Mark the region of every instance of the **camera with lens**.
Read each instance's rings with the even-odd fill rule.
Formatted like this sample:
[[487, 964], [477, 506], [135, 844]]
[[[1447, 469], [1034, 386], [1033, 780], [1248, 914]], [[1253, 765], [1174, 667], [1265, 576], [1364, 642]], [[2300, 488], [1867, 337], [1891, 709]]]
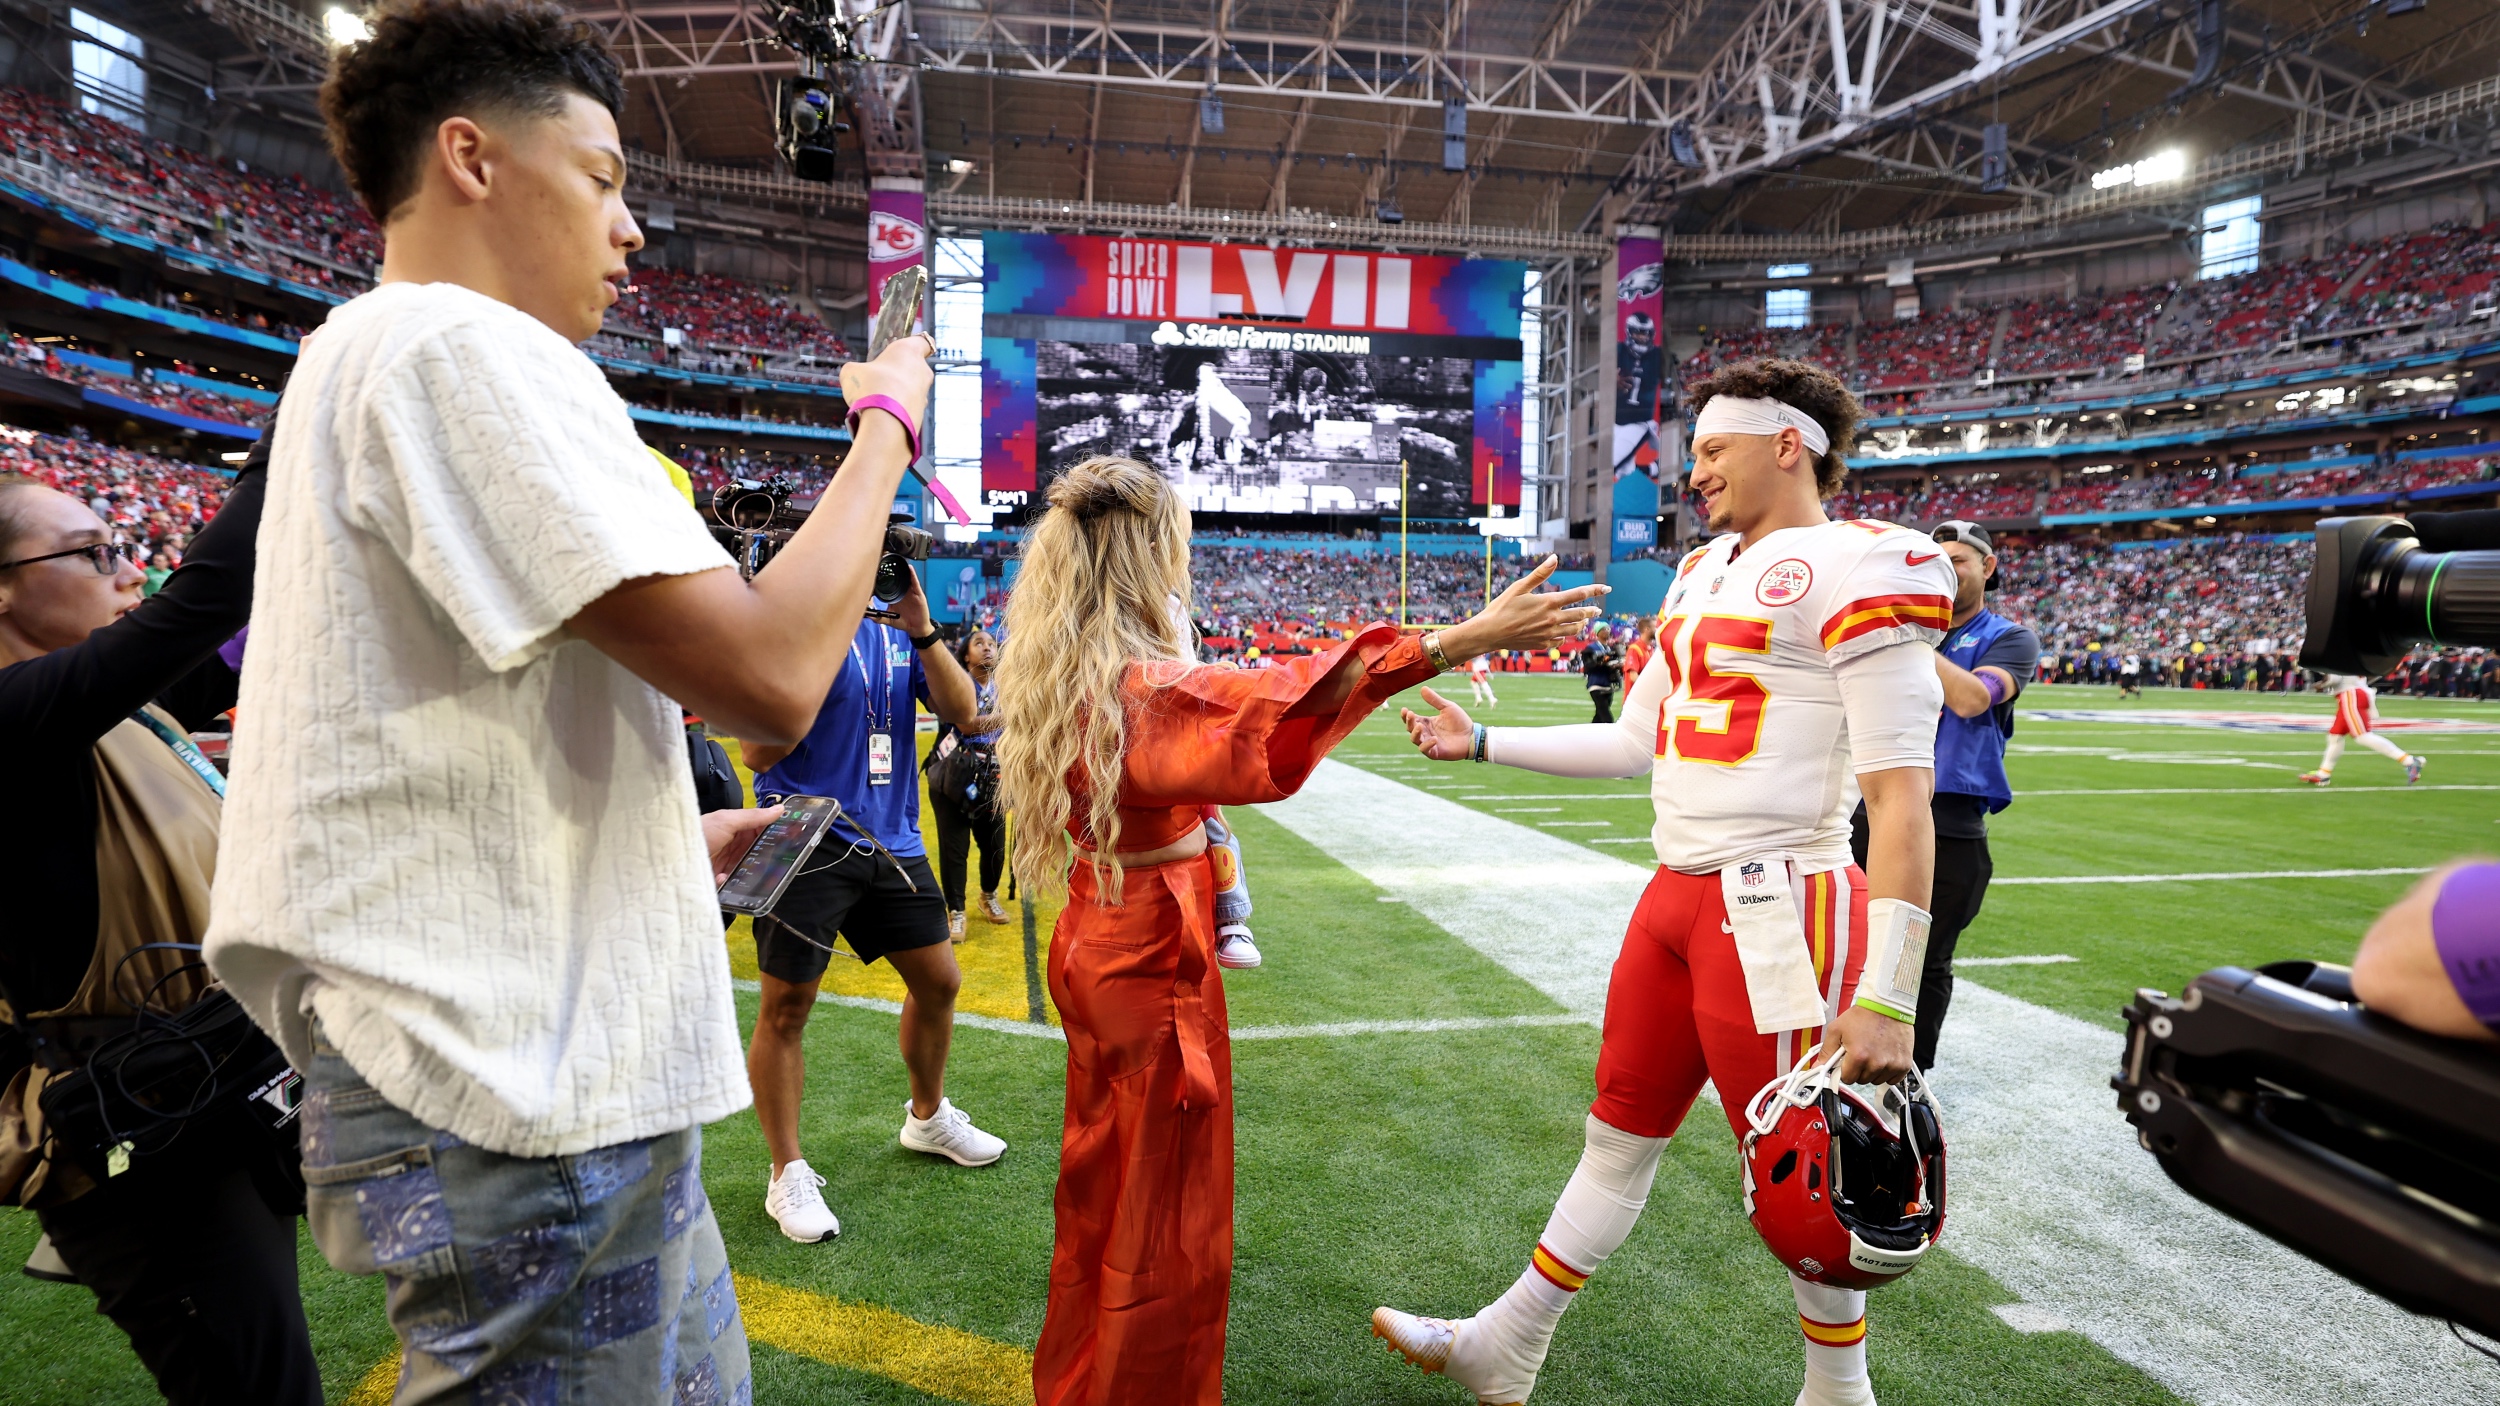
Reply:
[[2307, 635], [2299, 658], [2302, 667], [2372, 677], [2390, 671], [2415, 644], [2500, 647], [2500, 511], [2330, 518], [2317, 523], [2315, 560], [2306, 599]]
[[[792, 481], [777, 477], [766, 480], [737, 479], [716, 490], [712, 502], [713, 534], [734, 557], [744, 578], [751, 579], [773, 559], [809, 517], [813, 507], [796, 502]], [[936, 536], [911, 524], [908, 515], [892, 514], [885, 532], [872, 593], [878, 601], [893, 603], [907, 593], [912, 564], [929, 559]]]
[[913, 563], [926, 562], [936, 541], [934, 534], [910, 525], [906, 517], [897, 513], [890, 518], [882, 546], [882, 553], [872, 593], [876, 599], [889, 603], [899, 600], [907, 592]]

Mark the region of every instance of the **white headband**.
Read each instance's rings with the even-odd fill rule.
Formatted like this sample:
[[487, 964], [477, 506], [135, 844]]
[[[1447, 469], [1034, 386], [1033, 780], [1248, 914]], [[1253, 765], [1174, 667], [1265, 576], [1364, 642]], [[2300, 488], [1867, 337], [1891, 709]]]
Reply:
[[1742, 398], [1719, 394], [1709, 399], [1696, 419], [1693, 432], [1696, 439], [1711, 433], [1731, 433], [1775, 435], [1787, 428], [1797, 431], [1807, 451], [1818, 456], [1830, 451], [1829, 435], [1815, 419], [1787, 402], [1766, 398]]

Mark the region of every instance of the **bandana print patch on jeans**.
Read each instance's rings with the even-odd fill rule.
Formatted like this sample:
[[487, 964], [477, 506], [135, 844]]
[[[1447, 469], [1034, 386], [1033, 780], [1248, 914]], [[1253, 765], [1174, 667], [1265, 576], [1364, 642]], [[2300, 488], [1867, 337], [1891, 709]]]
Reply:
[[699, 1151], [682, 1166], [666, 1176], [663, 1189], [664, 1239], [673, 1239], [689, 1228], [708, 1203], [699, 1173]]
[[645, 1330], [659, 1323], [662, 1311], [658, 1258], [654, 1257], [589, 1279], [583, 1286], [582, 1340], [584, 1347], [595, 1347]]
[[550, 1297], [565, 1292], [580, 1269], [581, 1257], [565, 1227], [550, 1225], [525, 1230], [481, 1245], [472, 1252], [473, 1276], [481, 1298], [490, 1309], [522, 1300]]
[[452, 1227], [438, 1176], [430, 1166], [416, 1168], [394, 1176], [375, 1178], [356, 1187], [356, 1209], [378, 1265], [391, 1265], [452, 1244]]

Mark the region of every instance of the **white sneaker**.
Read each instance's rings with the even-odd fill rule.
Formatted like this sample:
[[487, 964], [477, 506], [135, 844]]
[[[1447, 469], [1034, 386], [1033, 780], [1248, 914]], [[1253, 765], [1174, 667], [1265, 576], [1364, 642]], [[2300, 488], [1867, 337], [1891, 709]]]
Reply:
[[1498, 1334], [1482, 1331], [1475, 1317], [1452, 1321], [1413, 1315], [1385, 1306], [1376, 1309], [1372, 1321], [1373, 1334], [1426, 1373], [1439, 1373], [1472, 1392], [1481, 1406], [1520, 1406], [1531, 1393], [1541, 1362], [1523, 1363]]
[[988, 1166], [1000, 1159], [1006, 1147], [1004, 1140], [977, 1128], [966, 1115], [943, 1096], [934, 1115], [925, 1120], [913, 1116], [909, 1100], [904, 1105], [905, 1119], [898, 1139], [906, 1149], [942, 1156], [964, 1167]]
[[1872, 1391], [1870, 1378], [1862, 1376], [1846, 1381], [1819, 1379], [1809, 1374], [1797, 1400], [1797, 1406], [1878, 1406], [1877, 1399]]
[[1261, 965], [1263, 959], [1248, 928], [1236, 925], [1219, 930], [1216, 956], [1220, 966], [1230, 969], [1254, 969]]
[[765, 1208], [787, 1238], [799, 1243], [818, 1243], [839, 1235], [839, 1219], [829, 1210], [820, 1191], [827, 1179], [815, 1174], [803, 1158], [786, 1163], [780, 1173], [769, 1180]]

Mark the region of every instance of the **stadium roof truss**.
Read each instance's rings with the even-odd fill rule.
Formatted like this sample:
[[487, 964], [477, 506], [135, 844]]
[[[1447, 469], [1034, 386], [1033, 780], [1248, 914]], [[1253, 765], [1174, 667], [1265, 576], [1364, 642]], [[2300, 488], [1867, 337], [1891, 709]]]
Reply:
[[[1071, 19], [986, 8], [977, 11], [930, 7], [921, 10], [921, 54], [928, 71], [1182, 92], [1437, 109], [1447, 97], [1460, 97], [1470, 112], [1641, 127], [1662, 124], [1693, 74], [1650, 67], [1561, 60], [1552, 41], [1527, 54], [1472, 51], [1439, 45], [1339, 38], [1349, 5], [1340, 5], [1336, 22], [1318, 34], [1298, 35], [1123, 20], [1108, 0]], [[1586, 12], [1590, 5], [1582, 0], [1558, 13]]]
[[1830, 150], [1921, 174], [1962, 176], [1958, 163], [1933, 150], [1936, 133], [1922, 127], [1888, 133], [1890, 125], [1961, 99], [1996, 77], [2068, 48], [2158, 4], [2158, 0], [1978, 0], [1967, 10], [1942, 0], [1764, 0], [1716, 52], [1699, 79], [1627, 168], [1647, 202], [1666, 201], [1682, 190], [1723, 184]]

